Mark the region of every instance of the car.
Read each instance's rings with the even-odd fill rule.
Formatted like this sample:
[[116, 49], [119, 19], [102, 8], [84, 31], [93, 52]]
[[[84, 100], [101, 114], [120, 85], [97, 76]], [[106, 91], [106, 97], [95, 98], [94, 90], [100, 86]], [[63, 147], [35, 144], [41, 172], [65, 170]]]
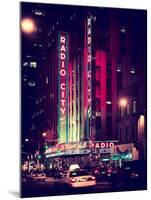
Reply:
[[123, 168], [125, 172], [126, 176], [128, 179], [129, 181], [129, 179], [134, 180], [138, 180], [140, 179], [140, 175], [143, 170], [143, 169], [140, 164], [141, 163], [134, 161], [136, 162], [132, 161], [130, 162], [125, 162], [123, 166]]
[[35, 170], [37, 171], [32, 171], [32, 172], [26, 175], [27, 182], [28, 181], [45, 181], [46, 179], [46, 175], [43, 171], [39, 170]]
[[56, 170], [53, 175], [55, 179], [59, 179], [63, 177], [63, 171], [61, 170]]
[[91, 187], [96, 185], [96, 178], [94, 176], [90, 175], [88, 171], [84, 169], [74, 169], [76, 170], [68, 171], [66, 176], [64, 177], [64, 181], [68, 187], [73, 188], [89, 187], [91, 186]]
[[96, 177], [97, 181], [98, 180], [102, 179], [100, 180], [105, 179], [106, 179], [110, 177], [112, 172], [112, 168], [107, 168], [106, 166], [102, 165], [100, 166], [98, 166], [92, 169], [91, 174]]

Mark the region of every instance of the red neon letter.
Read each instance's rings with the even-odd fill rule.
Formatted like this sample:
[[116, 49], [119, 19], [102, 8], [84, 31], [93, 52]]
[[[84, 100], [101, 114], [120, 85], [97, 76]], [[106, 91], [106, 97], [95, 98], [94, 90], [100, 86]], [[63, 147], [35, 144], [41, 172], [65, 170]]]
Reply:
[[66, 38], [62, 36], [61, 37], [61, 43], [64, 43], [65, 45], [65, 40]]
[[63, 76], [67, 75], [66, 74], [66, 71], [63, 69], [60, 70], [60, 75]]

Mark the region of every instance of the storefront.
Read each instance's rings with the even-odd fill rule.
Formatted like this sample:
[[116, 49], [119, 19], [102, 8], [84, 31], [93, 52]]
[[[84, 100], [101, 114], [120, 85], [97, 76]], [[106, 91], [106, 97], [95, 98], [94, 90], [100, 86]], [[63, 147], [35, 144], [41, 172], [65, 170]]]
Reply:
[[124, 162], [132, 161], [135, 160], [139, 160], [139, 152], [134, 145], [134, 143], [127, 143], [129, 144], [124, 144], [116, 145], [112, 146], [111, 151], [111, 156], [112, 164], [113, 162], [116, 166], [120, 166], [121, 167]]
[[94, 167], [103, 163], [104, 164], [109, 164], [111, 159], [111, 151], [117, 142], [118, 141], [83, 141], [85, 142], [70, 143], [66, 143], [58, 144], [52, 147], [48, 148], [45, 152], [46, 164], [45, 162], [46, 168], [56, 168], [62, 167], [66, 169], [70, 164], [77, 163], [83, 168], [86, 167]]

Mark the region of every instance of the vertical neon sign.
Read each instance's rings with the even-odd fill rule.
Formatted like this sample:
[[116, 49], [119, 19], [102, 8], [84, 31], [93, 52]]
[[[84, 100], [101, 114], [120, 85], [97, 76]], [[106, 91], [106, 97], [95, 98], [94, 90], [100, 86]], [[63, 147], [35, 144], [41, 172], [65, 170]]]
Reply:
[[90, 118], [91, 114], [91, 19], [92, 18], [88, 17], [87, 22], [87, 71], [88, 69], [87, 73], [89, 74], [87, 74], [88, 84], [88, 115]]
[[91, 79], [92, 79], [91, 76], [92, 69], [91, 69], [92, 53], [92, 41], [91, 28], [92, 30], [91, 23], [91, 16], [90, 14], [87, 18], [87, 99], [88, 97], [87, 102], [87, 118], [86, 122], [87, 130], [87, 138], [91, 139], [91, 123], [92, 107], [92, 93], [91, 84], [92, 86]]
[[58, 36], [58, 139], [59, 143], [69, 142], [68, 141], [68, 89], [66, 89], [68, 86], [68, 53], [69, 49], [68, 44], [68, 34], [63, 32], [60, 32]]

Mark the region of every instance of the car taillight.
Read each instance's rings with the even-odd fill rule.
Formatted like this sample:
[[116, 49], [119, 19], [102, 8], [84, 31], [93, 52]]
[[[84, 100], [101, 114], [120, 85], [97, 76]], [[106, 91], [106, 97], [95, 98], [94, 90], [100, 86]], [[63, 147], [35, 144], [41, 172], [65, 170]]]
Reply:
[[108, 173], [111, 173], [112, 171], [112, 169], [108, 169]]
[[138, 173], [132, 172], [131, 177], [138, 177], [140, 175]]
[[76, 179], [72, 178], [71, 181], [72, 182], [76, 182]]

